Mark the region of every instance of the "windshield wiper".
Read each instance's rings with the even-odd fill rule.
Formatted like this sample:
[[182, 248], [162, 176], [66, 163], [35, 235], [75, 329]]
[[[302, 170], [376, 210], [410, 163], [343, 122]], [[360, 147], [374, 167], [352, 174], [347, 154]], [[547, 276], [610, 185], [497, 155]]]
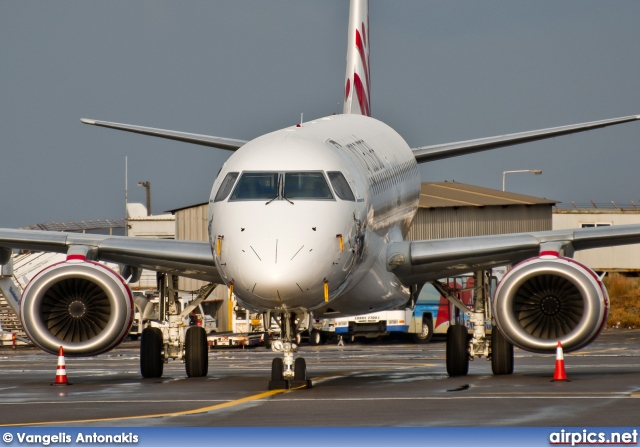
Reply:
[[[285, 196], [284, 189], [285, 184], [282, 184], [280, 190], [281, 197], [288, 202], [293, 205], [294, 203], [289, 199]], [[283, 179], [284, 179], [284, 174], [281, 174]]]
[[268, 205], [269, 204], [280, 197], [281, 185], [282, 179], [282, 175], [280, 174], [278, 174], [277, 187], [277, 191], [276, 196], [265, 203], [265, 205]]
[[284, 174], [279, 174], [278, 176], [277, 189], [277, 193], [276, 197], [272, 198], [264, 204], [267, 205], [274, 201], [274, 200], [279, 199], [285, 200], [291, 204], [295, 204], [289, 199], [285, 197], [284, 190]]

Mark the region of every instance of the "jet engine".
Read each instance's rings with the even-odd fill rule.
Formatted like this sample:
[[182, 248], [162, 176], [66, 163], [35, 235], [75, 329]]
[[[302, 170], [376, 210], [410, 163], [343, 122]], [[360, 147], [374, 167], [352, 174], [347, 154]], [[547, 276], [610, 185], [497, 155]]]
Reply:
[[609, 307], [609, 300], [607, 291], [597, 275], [587, 267], [572, 259], [552, 256], [542, 256], [527, 260], [517, 265], [505, 275], [497, 288], [494, 299], [494, 317], [500, 330], [511, 343], [527, 351], [543, 353], [554, 352], [559, 340], [566, 352], [582, 348], [594, 340], [605, 324]]
[[128, 333], [132, 323], [134, 311], [132, 295], [124, 280], [116, 273], [104, 265], [90, 261], [68, 260], [45, 268], [30, 281], [23, 292], [21, 303], [21, 318], [24, 329], [31, 340], [40, 348], [56, 355], [61, 345], [66, 355], [77, 356], [94, 355], [108, 351], [118, 345]]

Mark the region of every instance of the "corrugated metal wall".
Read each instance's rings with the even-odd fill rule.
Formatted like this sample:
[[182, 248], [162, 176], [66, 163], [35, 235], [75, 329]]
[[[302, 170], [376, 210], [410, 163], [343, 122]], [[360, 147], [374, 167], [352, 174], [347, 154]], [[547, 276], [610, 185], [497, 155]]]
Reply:
[[[183, 240], [208, 241], [208, 203], [176, 211], [176, 239]], [[205, 285], [205, 282], [188, 278], [179, 277], [179, 289], [187, 291], [196, 290]]]
[[414, 240], [435, 239], [510, 233], [547, 230], [551, 230], [552, 214], [551, 205], [534, 205], [526, 206], [511, 205], [507, 206], [466, 207], [444, 208], [420, 208], [415, 218], [409, 233], [408, 240]]

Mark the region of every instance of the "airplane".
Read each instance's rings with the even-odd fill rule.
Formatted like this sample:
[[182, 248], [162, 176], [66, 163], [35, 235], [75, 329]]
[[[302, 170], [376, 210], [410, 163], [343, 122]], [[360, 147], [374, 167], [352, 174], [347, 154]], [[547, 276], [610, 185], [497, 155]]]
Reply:
[[[91, 356], [112, 350], [125, 338], [131, 324], [134, 303], [126, 281], [136, 281], [142, 269], [156, 270], [163, 286], [163, 315], [169, 320], [169, 331], [147, 326], [141, 337], [140, 367], [143, 378], [162, 377], [163, 365], [170, 357], [184, 361], [189, 378], [208, 375], [206, 336], [200, 327], [180, 328], [172, 294], [176, 275], [227, 285], [243, 307], [264, 313], [266, 322], [275, 317], [282, 329], [280, 338], [271, 340], [272, 349], [283, 354], [273, 359], [269, 389], [311, 385], [304, 358], [297, 355], [296, 336], [301, 318], [353, 315], [394, 308], [410, 301], [427, 281], [442, 289], [439, 278], [486, 270], [498, 265], [515, 265], [502, 280], [492, 301], [480, 295], [477, 308], [491, 307], [495, 325], [490, 334], [483, 332], [490, 313], [475, 313], [473, 335], [461, 324], [452, 324], [447, 333], [447, 371], [451, 377], [468, 374], [469, 358], [476, 354], [490, 357], [494, 374], [513, 373], [513, 347], [540, 353], [554, 352], [559, 341], [567, 352], [582, 348], [594, 340], [605, 325], [609, 304], [606, 290], [596, 273], [571, 258], [575, 250], [640, 243], [640, 225], [634, 225], [433, 240], [406, 241], [407, 233], [418, 208], [421, 180], [417, 164], [640, 120], [636, 115], [505, 135], [411, 148], [394, 129], [371, 116], [368, 0], [350, 0], [343, 114], [327, 116], [268, 133], [249, 141], [82, 118], [86, 124], [207, 146], [232, 152], [213, 183], [209, 203], [208, 242], [142, 239], [133, 237], [0, 229], [0, 266], [3, 279], [11, 276], [11, 255], [15, 249], [66, 253], [66, 260], [39, 271], [20, 295], [10, 284], [3, 288], [31, 340], [40, 348], [55, 355], [61, 345], [68, 356]], [[118, 273], [100, 262], [120, 264]]]

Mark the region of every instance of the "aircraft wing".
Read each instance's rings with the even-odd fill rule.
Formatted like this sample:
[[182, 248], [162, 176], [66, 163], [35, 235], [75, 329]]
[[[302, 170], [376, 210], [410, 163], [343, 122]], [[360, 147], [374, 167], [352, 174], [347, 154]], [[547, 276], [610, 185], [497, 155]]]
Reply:
[[83, 118], [80, 120], [86, 124], [126, 131], [136, 133], [184, 142], [206, 146], [233, 151], [244, 145], [248, 141], [197, 134], [169, 130], [133, 125], [94, 120]]
[[594, 228], [572, 229], [525, 233], [427, 240], [395, 242], [390, 244], [387, 251], [387, 268], [391, 271], [405, 284], [423, 283], [441, 278], [468, 273], [501, 265], [513, 264], [537, 256], [546, 251], [555, 253], [564, 252], [571, 256], [573, 251], [578, 250], [640, 243], [640, 225], [625, 225]]
[[419, 147], [412, 149], [418, 163], [433, 161], [502, 147], [530, 142], [575, 133], [581, 132], [633, 121], [640, 120], [640, 115], [630, 116], [557, 127], [484, 138], [442, 144]]
[[7, 261], [12, 249], [66, 253], [85, 246], [91, 252], [89, 259], [103, 261], [199, 279], [211, 282], [222, 283], [222, 280], [215, 266], [210, 245], [206, 242], [169, 240], [165, 239], [151, 239], [135, 237], [83, 234], [29, 230], [0, 229], [0, 248], [4, 249], [0, 260]]

